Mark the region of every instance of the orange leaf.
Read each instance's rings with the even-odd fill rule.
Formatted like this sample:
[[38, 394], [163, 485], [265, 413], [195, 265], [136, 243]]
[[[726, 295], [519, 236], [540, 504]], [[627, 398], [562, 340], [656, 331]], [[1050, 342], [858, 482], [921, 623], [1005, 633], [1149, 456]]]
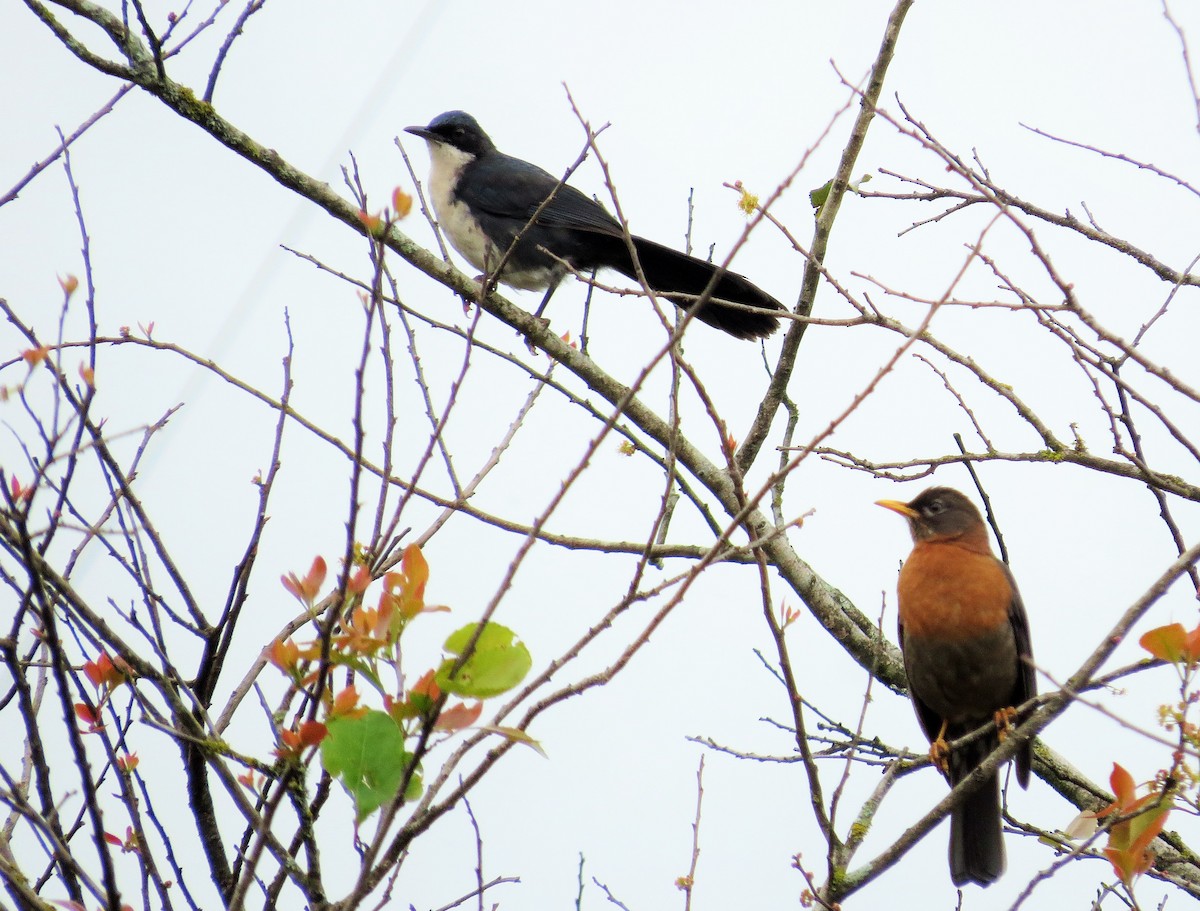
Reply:
[[410, 214], [413, 204], [413, 197], [398, 187], [393, 190], [392, 199], [393, 208], [396, 214], [397, 218], [402, 219], [406, 217]]
[[1172, 663], [1178, 663], [1184, 656], [1187, 646], [1187, 633], [1179, 622], [1149, 630], [1139, 640], [1139, 644], [1156, 658]]
[[113, 688], [124, 682], [125, 676], [109, 657], [106, 653], [102, 653], [93, 661], [85, 662], [83, 666], [84, 673], [92, 684], [98, 688]]
[[67, 276], [58, 278], [59, 285], [68, 297], [73, 294], [78, 287], [79, 281], [76, 276], [69, 274]]
[[1132, 886], [1133, 880], [1148, 869], [1153, 861], [1153, 855], [1148, 849], [1149, 845], [1161, 831], [1171, 808], [1171, 800], [1155, 790], [1139, 799], [1136, 794], [1137, 786], [1132, 777], [1121, 765], [1114, 763], [1110, 784], [1115, 795], [1114, 802], [1094, 815], [1100, 817], [1116, 814], [1126, 818], [1114, 823], [1108, 833], [1108, 844], [1103, 851], [1117, 874], [1127, 886]]
[[1195, 663], [1200, 660], [1200, 624], [1187, 634], [1184, 653], [1189, 663]]
[[351, 685], [342, 690], [334, 699], [328, 713], [330, 718], [355, 715], [358, 705], [359, 695], [355, 686]]
[[378, 215], [369, 214], [361, 209], [358, 213], [358, 218], [371, 236], [378, 236], [382, 231], [384, 224], [382, 218]]
[[294, 673], [298, 664], [300, 656], [299, 647], [291, 640], [275, 639], [268, 650], [268, 661], [280, 670], [288, 674]]
[[1136, 785], [1131, 774], [1119, 764], [1114, 762], [1112, 772], [1110, 776], [1110, 785], [1116, 797], [1115, 805], [1123, 812], [1127, 812], [1136, 802]]
[[83, 666], [83, 670], [86, 676], [94, 687], [100, 687], [104, 681], [105, 672], [104, 665], [109, 660], [106, 655], [102, 653], [100, 657], [94, 661], [85, 662]]
[[1106, 847], [1103, 852], [1110, 862], [1117, 876], [1126, 884], [1130, 883], [1137, 874], [1133, 860], [1127, 851], [1114, 848]]
[[49, 348], [45, 346], [40, 346], [39, 348], [27, 349], [21, 352], [21, 357], [26, 362], [28, 367], [33, 368], [45, 360], [49, 352]]
[[334, 637], [334, 643], [339, 650], [349, 653], [364, 655], [371, 655], [387, 645], [387, 622], [377, 610], [357, 606], [349, 617], [340, 623], [340, 633]]
[[322, 557], [316, 556], [313, 561], [307, 574], [301, 579], [294, 573], [289, 573], [281, 577], [281, 582], [286, 590], [310, 607], [315, 601], [326, 576], [326, 564]]
[[411, 591], [413, 597], [420, 601], [424, 600], [424, 592], [429, 573], [428, 565], [419, 547], [413, 543], [404, 549], [401, 565], [407, 584], [406, 589]]

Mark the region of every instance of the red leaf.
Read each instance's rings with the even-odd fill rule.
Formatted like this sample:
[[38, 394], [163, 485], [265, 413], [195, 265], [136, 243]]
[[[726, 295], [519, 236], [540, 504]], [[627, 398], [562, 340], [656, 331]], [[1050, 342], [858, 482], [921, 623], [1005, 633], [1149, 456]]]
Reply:
[[416, 694], [426, 696], [432, 700], [436, 700], [440, 695], [440, 690], [435, 681], [436, 673], [434, 669], [430, 669], [418, 679], [418, 680], [410, 689], [410, 694]]
[[249, 790], [255, 792], [258, 790], [258, 786], [253, 769], [248, 769], [242, 774], [237, 776], [237, 781]]
[[456, 731], [468, 727], [476, 722], [482, 714], [483, 702], [476, 702], [474, 706], [469, 706], [464, 703], [458, 703], [443, 710], [438, 717], [434, 726], [435, 730]]
[[120, 669], [106, 653], [102, 652], [94, 661], [85, 662], [83, 666], [84, 673], [92, 684], [98, 688], [114, 688], [124, 682], [125, 676]]
[[301, 723], [299, 731], [299, 742], [300, 746], [305, 747], [315, 746], [321, 742], [329, 732], [326, 725], [320, 722], [311, 720]]
[[17, 478], [13, 476], [10, 483], [11, 498], [14, 503], [18, 503], [23, 500], [29, 500], [32, 495], [32, 489], [24, 487]]

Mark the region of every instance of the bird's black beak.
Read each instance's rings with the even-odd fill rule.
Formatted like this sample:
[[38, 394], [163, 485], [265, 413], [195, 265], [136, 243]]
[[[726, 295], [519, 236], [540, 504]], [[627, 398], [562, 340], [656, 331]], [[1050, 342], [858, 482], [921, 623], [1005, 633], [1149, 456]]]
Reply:
[[404, 131], [426, 140], [431, 140], [435, 138], [435, 135], [426, 126], [405, 126]]

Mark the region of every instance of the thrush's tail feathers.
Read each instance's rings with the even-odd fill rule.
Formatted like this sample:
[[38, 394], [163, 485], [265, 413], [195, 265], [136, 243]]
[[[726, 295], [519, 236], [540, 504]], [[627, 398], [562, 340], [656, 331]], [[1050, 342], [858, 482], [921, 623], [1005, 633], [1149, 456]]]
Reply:
[[[739, 339], [765, 338], [775, 332], [779, 324], [778, 318], [768, 313], [757, 313], [724, 304], [723, 300], [767, 310], [785, 311], [782, 304], [739, 274], [727, 271], [721, 276], [712, 293], [711, 298], [696, 314], [696, 318]], [[651, 241], [635, 236], [633, 241], [646, 282], [654, 291], [665, 294], [702, 295], [718, 268], [712, 264]], [[609, 265], [633, 280], [638, 281], [637, 271], [622, 241], [621, 251]], [[677, 305], [686, 310], [689, 301], [675, 300]]]
[[1003, 837], [998, 774], [994, 774], [952, 811], [951, 818], [949, 861], [952, 882], [959, 887], [971, 881], [985, 887], [1000, 878], [1006, 867]]

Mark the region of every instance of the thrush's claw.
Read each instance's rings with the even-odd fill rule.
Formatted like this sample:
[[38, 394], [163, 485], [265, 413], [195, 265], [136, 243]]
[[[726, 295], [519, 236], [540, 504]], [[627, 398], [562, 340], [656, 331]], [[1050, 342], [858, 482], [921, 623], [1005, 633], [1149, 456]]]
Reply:
[[994, 714], [994, 721], [997, 728], [999, 740], [1002, 744], [1018, 721], [1018, 714], [1015, 707], [1009, 706], [997, 710]]
[[945, 775], [949, 776], [949, 761], [950, 749], [948, 743], [940, 737], [931, 743], [929, 753], [930, 762]]
[[945, 737], [949, 721], [943, 720], [939, 732], [930, 745], [929, 756], [931, 763], [945, 775], [949, 777], [949, 761], [950, 749]]

